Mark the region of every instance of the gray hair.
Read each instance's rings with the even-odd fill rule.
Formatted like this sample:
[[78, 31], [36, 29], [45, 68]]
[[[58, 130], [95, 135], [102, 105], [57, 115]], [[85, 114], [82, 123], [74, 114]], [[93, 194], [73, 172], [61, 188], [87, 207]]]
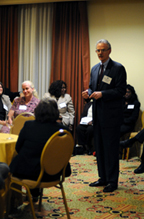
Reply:
[[97, 41], [96, 46], [96, 48], [99, 43], [103, 43], [108, 45], [108, 49], [111, 49], [111, 44], [105, 39], [101, 39]]
[[34, 95], [37, 99], [38, 97], [38, 95], [36, 89], [35, 90], [34, 85], [31, 81], [27, 80], [23, 82], [22, 81], [22, 85], [26, 83], [28, 83], [33, 90], [33, 97]]

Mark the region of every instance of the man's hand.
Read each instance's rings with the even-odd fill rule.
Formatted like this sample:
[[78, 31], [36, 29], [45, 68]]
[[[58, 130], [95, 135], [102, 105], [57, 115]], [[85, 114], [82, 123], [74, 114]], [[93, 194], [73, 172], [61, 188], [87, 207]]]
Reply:
[[82, 96], [84, 99], [88, 99], [89, 97], [88, 93], [88, 89], [82, 92]]
[[93, 92], [89, 98], [93, 98], [96, 99], [96, 100], [101, 98], [102, 96], [102, 92]]

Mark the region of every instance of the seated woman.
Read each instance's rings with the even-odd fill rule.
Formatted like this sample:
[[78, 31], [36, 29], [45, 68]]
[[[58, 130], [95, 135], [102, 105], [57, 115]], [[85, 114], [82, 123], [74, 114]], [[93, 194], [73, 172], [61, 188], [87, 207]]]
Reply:
[[[11, 119], [14, 115], [14, 119], [15, 118], [20, 114], [24, 112], [29, 112], [34, 113], [34, 110], [37, 105], [38, 105], [39, 101], [37, 93], [35, 89], [34, 90], [34, 86], [31, 81], [24, 81], [22, 84], [23, 95], [25, 96], [21, 97], [15, 99], [13, 104], [8, 114], [9, 118], [9, 123], [12, 123]], [[2, 133], [9, 133], [9, 129], [8, 127], [4, 125], [1, 130]]]
[[[45, 144], [50, 137], [57, 131], [60, 129], [64, 129], [69, 130], [69, 129], [61, 124], [56, 122], [56, 121], [59, 117], [59, 113], [56, 101], [54, 100], [44, 99], [43, 98], [35, 109], [35, 115], [36, 119], [32, 121], [27, 121], [21, 131], [18, 140], [16, 144], [16, 150], [18, 154], [12, 161], [10, 165], [10, 171], [13, 175], [17, 177], [36, 180], [38, 178], [40, 171], [40, 159], [41, 153]], [[58, 179], [60, 175], [60, 173], [57, 174], [53, 176], [49, 175], [45, 173], [44, 178], [43, 176], [43, 181], [50, 181]], [[31, 189], [32, 196], [35, 197], [33, 201], [37, 200], [36, 198], [39, 194], [39, 189], [33, 189], [32, 191]], [[70, 165], [69, 163], [66, 169], [66, 176], [70, 176], [71, 172]]]
[[124, 97], [123, 106], [123, 118], [124, 116], [123, 122], [121, 126], [120, 132], [121, 136], [121, 137], [125, 134], [129, 132], [132, 132], [135, 126], [135, 124], [138, 118], [139, 114], [140, 106], [140, 102], [138, 100], [134, 87], [128, 84], [126, 87], [126, 93]]
[[3, 94], [4, 90], [3, 84], [0, 82], [0, 131], [3, 125], [6, 125], [6, 120], [5, 122], [8, 113], [11, 107], [11, 105], [10, 98], [6, 95]]
[[46, 98], [46, 97], [54, 99], [57, 102], [60, 115], [59, 120], [61, 120], [63, 125], [67, 125], [72, 132], [74, 122], [75, 112], [74, 107], [71, 96], [70, 95], [66, 93], [67, 86], [65, 82], [61, 80], [58, 80], [54, 82], [50, 85], [48, 92], [49, 91], [48, 93], [45, 93], [44, 98]]

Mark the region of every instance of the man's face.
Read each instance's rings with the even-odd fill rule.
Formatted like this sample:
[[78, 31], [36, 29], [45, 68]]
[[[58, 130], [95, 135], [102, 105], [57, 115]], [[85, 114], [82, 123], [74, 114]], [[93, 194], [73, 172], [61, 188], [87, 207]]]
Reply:
[[110, 52], [111, 54], [111, 49], [109, 49], [108, 45], [104, 43], [100, 43], [97, 45], [96, 52], [98, 56], [98, 57], [102, 63], [106, 62], [108, 60], [109, 56]]

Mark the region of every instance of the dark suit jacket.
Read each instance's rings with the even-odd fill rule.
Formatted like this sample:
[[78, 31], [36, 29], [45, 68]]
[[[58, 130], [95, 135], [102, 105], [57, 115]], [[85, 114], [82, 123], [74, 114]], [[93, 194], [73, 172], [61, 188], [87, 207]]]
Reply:
[[[35, 120], [33, 121], [29, 121], [25, 122], [25, 124], [20, 133], [19, 136], [18, 140], [16, 144], [16, 150], [18, 154], [12, 161], [10, 165], [10, 172], [12, 172], [14, 176], [20, 175], [22, 174], [27, 176], [29, 180], [30, 179], [32, 178], [34, 179], [38, 177], [40, 170], [40, 159], [41, 153], [46, 142], [51, 136], [53, 134], [60, 129], [64, 129], [68, 130], [68, 128], [64, 126], [59, 123], [53, 122], [55, 123], [41, 123]], [[66, 176], [70, 175], [70, 165], [68, 165], [68, 167], [66, 171]], [[59, 176], [60, 174], [56, 175]]]
[[[90, 95], [95, 91], [101, 90], [102, 94], [102, 98], [101, 98], [97, 100], [93, 99], [93, 118], [94, 124], [96, 121], [96, 113], [98, 117], [102, 126], [105, 127], [113, 127], [118, 125], [120, 126], [122, 122], [123, 116], [122, 111], [123, 113], [122, 106], [122, 98], [126, 91], [126, 73], [125, 69], [121, 64], [114, 61], [110, 59], [106, 69], [103, 76], [100, 86], [100, 88], [98, 88], [98, 80], [100, 65], [100, 63], [99, 63], [93, 67], [91, 71], [91, 75], [89, 87], [89, 95]], [[105, 75], [112, 79], [110, 83], [109, 84], [103, 81]]]

